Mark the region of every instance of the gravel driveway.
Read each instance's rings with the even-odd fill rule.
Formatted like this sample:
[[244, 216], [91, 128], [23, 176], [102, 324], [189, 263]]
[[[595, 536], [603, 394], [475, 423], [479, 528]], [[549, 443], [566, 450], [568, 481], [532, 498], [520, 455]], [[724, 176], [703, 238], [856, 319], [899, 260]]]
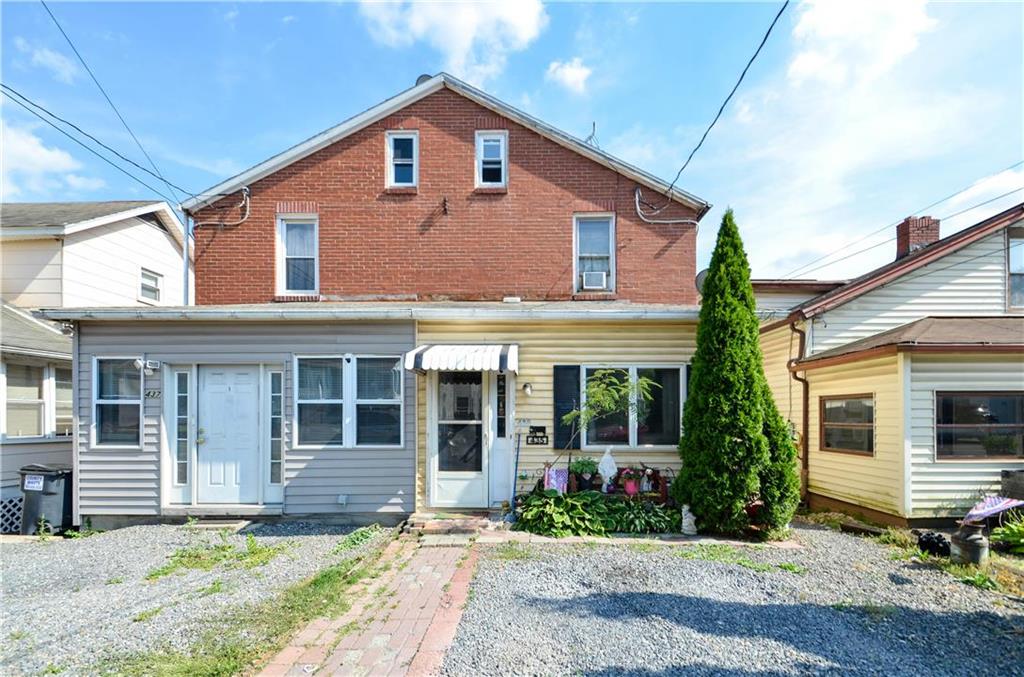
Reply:
[[501, 559], [503, 545], [485, 548], [466, 610], [443, 666], [446, 675], [639, 675], [647, 677], [674, 675], [790, 675], [794, 674], [893, 675], [1024, 675], [1024, 602], [962, 584], [943, 572], [889, 559], [889, 549], [870, 540], [803, 525], [794, 531], [804, 549], [740, 548], [749, 566], [681, 557], [686, 548], [658, 546], [650, 552], [628, 546], [530, 545], [528, 559]]
[[266, 561], [223, 561], [208, 571], [184, 568], [148, 581], [147, 576], [168, 563], [171, 555], [183, 548], [231, 545], [238, 553], [247, 550], [246, 535], [231, 535], [179, 526], [142, 526], [125, 528], [75, 540], [52, 539], [44, 542], [4, 544], [1, 558], [3, 602], [0, 612], [0, 673], [8, 675], [48, 673], [95, 674], [95, 664], [108, 656], [163, 648], [184, 649], [210, 628], [210, 622], [233, 610], [268, 597], [334, 563], [360, 555], [375, 546], [386, 533], [342, 554], [330, 553], [351, 528], [302, 523], [257, 526], [252, 531], [257, 546], [283, 546]]

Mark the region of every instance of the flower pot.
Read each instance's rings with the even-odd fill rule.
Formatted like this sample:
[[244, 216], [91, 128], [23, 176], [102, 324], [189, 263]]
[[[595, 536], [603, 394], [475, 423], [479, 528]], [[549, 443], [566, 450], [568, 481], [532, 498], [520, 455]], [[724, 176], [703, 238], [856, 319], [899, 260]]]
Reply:
[[639, 493], [639, 482], [635, 479], [625, 479], [624, 482], [624, 490], [627, 496], [634, 496]]

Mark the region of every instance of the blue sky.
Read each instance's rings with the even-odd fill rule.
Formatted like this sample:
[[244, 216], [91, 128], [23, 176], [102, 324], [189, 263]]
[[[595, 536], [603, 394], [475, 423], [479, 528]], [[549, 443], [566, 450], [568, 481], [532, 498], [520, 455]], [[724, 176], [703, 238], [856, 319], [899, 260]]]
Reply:
[[[50, 6], [164, 174], [192, 192], [200, 191], [412, 85], [418, 74], [446, 70], [569, 132], [584, 138], [595, 121], [600, 146], [670, 180], [730, 89], [780, 4], [775, 3], [551, 4], [522, 0], [504, 4], [218, 3], [54, 3]], [[723, 208], [735, 208], [756, 276], [781, 276], [963, 187], [972, 189], [930, 211], [940, 218], [1024, 184], [1024, 167], [998, 172], [1024, 159], [1022, 69], [1023, 4], [901, 2], [793, 2], [725, 114], [680, 180], [681, 186], [716, 205], [699, 230], [699, 264], [707, 262]], [[2, 4], [2, 81], [144, 164], [143, 158], [38, 2]], [[154, 196], [4, 99], [3, 104], [3, 198], [8, 201], [134, 199]], [[809, 273], [811, 277], [843, 277], [861, 273], [892, 258], [895, 245], [889, 242], [859, 256]], [[1022, 191], [942, 223], [944, 236], [1024, 198]], [[846, 252], [883, 242], [895, 233], [888, 229]]]

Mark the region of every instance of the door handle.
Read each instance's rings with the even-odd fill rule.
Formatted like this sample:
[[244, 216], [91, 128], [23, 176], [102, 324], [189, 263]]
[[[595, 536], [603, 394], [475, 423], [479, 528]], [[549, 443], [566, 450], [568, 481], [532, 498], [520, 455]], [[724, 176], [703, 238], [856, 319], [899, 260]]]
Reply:
[[205, 438], [201, 437], [198, 437], [196, 441], [197, 446], [198, 445], [201, 445], [205, 443]]

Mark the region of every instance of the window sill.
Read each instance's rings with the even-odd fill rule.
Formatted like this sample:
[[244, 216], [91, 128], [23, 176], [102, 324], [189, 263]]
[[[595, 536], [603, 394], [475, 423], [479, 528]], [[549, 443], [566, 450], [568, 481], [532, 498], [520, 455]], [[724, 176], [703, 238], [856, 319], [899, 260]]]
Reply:
[[290, 447], [289, 451], [340, 451], [373, 450], [402, 450], [406, 448], [403, 443], [398, 445], [360, 445], [350, 446], [328, 445], [297, 445]]
[[474, 189], [473, 193], [476, 195], [498, 195], [507, 194], [508, 190], [507, 186], [479, 186]]
[[418, 186], [393, 186], [385, 188], [384, 195], [414, 195], [418, 194]]
[[580, 291], [573, 293], [571, 299], [574, 301], [600, 301], [617, 300], [617, 293], [613, 290], [609, 290], [607, 291], [590, 291], [584, 292]]
[[88, 451], [119, 450], [119, 451], [130, 450], [141, 450], [143, 445], [120, 445], [98, 444], [94, 444], [89, 447]]
[[874, 452], [851, 450], [819, 448], [818, 451], [822, 453], [840, 454], [856, 456], [866, 458], [874, 458]]
[[279, 303], [312, 302], [318, 302], [322, 300], [322, 297], [316, 293], [307, 294], [293, 293], [285, 293], [275, 295], [272, 302]]
[[73, 438], [70, 436], [59, 437], [55, 436], [34, 436], [30, 437], [7, 437], [2, 440], [2, 445], [24, 445], [39, 444], [59, 442], [72, 442]]
[[949, 463], [953, 464], [960, 463], [983, 463], [987, 462], [1000, 463], [1024, 463], [1024, 457], [1014, 456], [970, 456], [972, 457], [961, 456], [953, 458], [946, 458], [935, 456], [934, 463]]

